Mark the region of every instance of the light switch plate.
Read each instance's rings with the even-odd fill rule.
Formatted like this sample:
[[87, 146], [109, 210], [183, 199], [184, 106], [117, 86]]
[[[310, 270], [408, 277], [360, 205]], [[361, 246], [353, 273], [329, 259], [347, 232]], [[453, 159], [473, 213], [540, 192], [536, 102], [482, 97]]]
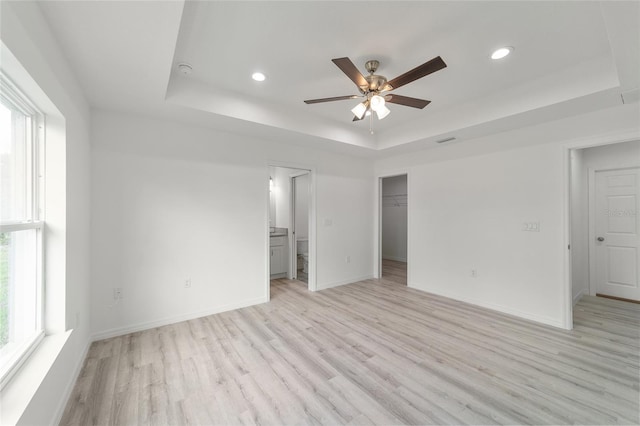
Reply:
[[524, 222], [522, 226], [522, 231], [535, 232], [540, 232], [540, 222]]

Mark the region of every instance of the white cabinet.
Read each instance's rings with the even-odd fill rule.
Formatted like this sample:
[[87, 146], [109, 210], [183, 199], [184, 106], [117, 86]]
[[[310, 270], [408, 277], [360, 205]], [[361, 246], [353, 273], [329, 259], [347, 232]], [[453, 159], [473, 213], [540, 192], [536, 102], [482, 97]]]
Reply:
[[270, 237], [270, 273], [272, 277], [286, 277], [287, 273], [288, 254], [287, 245], [287, 237], [285, 236]]
[[271, 275], [286, 274], [287, 271], [286, 262], [285, 246], [275, 246], [271, 248], [270, 271]]

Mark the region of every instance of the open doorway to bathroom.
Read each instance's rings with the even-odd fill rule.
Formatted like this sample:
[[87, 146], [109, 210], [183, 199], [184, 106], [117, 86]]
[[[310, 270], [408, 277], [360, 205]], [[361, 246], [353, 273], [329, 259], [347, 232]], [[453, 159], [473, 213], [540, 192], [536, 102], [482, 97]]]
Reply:
[[408, 201], [407, 174], [395, 176], [380, 178], [380, 250], [381, 278], [402, 285], [407, 285], [408, 217]]
[[298, 168], [277, 166], [269, 166], [269, 173], [269, 257], [269, 267], [270, 287], [292, 281], [314, 291], [315, 280], [312, 271], [313, 262], [312, 247], [313, 198], [312, 171]]

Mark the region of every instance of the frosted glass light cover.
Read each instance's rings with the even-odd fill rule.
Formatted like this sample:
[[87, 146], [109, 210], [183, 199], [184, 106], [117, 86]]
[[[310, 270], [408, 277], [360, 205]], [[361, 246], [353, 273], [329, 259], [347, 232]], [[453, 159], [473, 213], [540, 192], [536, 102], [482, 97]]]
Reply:
[[371, 98], [371, 108], [375, 111], [377, 112], [380, 108], [384, 108], [385, 103], [385, 99], [378, 95], [376, 95]]
[[377, 115], [379, 120], [381, 120], [387, 116], [391, 111], [384, 105], [380, 105], [382, 106], [379, 106], [376, 112]]
[[366, 107], [365, 103], [360, 103], [357, 105], [351, 110], [354, 115], [358, 118], [361, 119], [364, 115], [366, 111], [367, 107]]

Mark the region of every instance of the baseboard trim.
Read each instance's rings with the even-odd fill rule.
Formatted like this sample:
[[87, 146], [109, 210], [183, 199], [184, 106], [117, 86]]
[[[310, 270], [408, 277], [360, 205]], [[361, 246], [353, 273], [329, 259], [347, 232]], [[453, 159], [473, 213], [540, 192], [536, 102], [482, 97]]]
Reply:
[[332, 288], [344, 285], [350, 284], [369, 279], [373, 279], [373, 274], [368, 275], [334, 282], [322, 284], [317, 285], [316, 291], [321, 290]]
[[602, 294], [596, 293], [597, 298], [598, 297], [627, 302], [631, 303], [640, 304], [640, 301], [632, 299], [623, 298], [619, 297], [606, 295]]
[[178, 315], [161, 319], [140, 323], [128, 326], [115, 328], [99, 332], [93, 334], [91, 341], [93, 342], [109, 338], [116, 337], [136, 332], [172, 324], [229, 311], [268, 302], [268, 298], [264, 296], [258, 298], [250, 299], [235, 303], [221, 306], [201, 311]]
[[573, 297], [573, 306], [575, 306], [577, 304], [584, 294], [585, 290], [583, 289], [581, 289], [578, 293], [578, 294]]
[[90, 346], [91, 346], [91, 340], [88, 340], [86, 344], [82, 354], [80, 360], [77, 365], [71, 376], [71, 380], [67, 384], [62, 395], [61, 403], [58, 408], [54, 417], [55, 421], [51, 424], [60, 424], [65, 409], [71, 396], [73, 390], [81, 372], [86, 360]]
[[440, 293], [409, 285], [409, 287], [418, 290], [459, 301], [484, 308], [498, 312], [514, 316], [523, 319], [528, 320], [562, 329], [567, 330], [566, 326], [562, 321], [549, 317], [522, 311], [498, 304], [491, 303], [487, 303], [471, 299], [467, 297], [452, 293]]

